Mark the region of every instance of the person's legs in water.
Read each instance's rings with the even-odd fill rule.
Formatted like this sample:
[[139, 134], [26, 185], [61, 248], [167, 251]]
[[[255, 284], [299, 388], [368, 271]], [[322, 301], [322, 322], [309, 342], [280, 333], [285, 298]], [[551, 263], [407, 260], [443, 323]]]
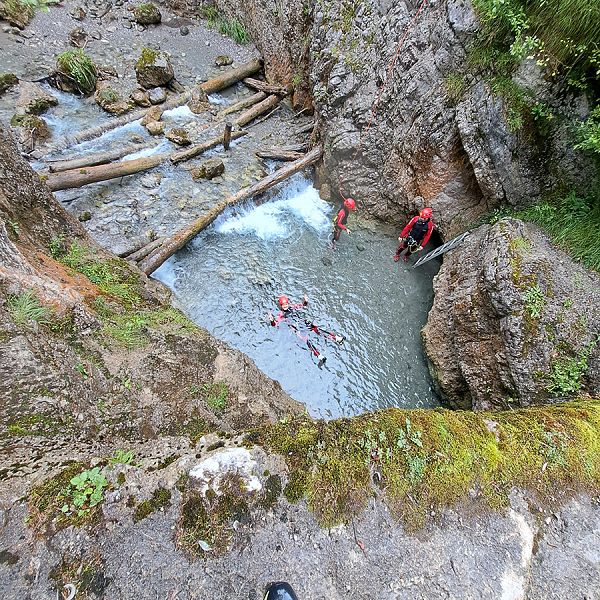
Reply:
[[[400, 258], [401, 254], [408, 246], [406, 240], [403, 240], [399, 245], [394, 256], [394, 262], [398, 262]], [[408, 260], [404, 254], [404, 261]]]
[[267, 589], [263, 600], [299, 600], [289, 584], [285, 582], [277, 582], [269, 585]]
[[334, 229], [332, 235], [331, 248], [335, 250], [336, 244], [336, 242], [340, 240], [342, 230], [338, 227], [334, 225]]

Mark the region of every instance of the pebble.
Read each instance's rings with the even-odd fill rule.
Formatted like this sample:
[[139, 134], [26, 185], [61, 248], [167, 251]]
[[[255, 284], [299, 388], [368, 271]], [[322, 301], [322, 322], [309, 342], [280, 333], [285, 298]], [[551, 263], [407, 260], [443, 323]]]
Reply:
[[187, 36], [189, 33], [190, 32], [188, 27], [184, 25], [185, 26], [181, 26], [179, 31], [182, 36]]
[[205, 44], [207, 47], [210, 46], [210, 42], [209, 41], [205, 41]]

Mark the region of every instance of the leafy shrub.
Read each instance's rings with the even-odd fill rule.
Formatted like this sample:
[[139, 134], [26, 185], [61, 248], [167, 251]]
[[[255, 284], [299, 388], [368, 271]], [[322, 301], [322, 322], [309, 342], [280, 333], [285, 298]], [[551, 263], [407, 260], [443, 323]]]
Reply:
[[537, 284], [527, 289], [524, 295], [525, 309], [528, 315], [533, 318], [539, 318], [546, 303], [546, 300], [538, 284]]
[[57, 67], [59, 72], [73, 82], [80, 92], [84, 94], [90, 93], [95, 89], [97, 78], [96, 67], [90, 58], [81, 48], [67, 50], [57, 57]]
[[107, 487], [108, 483], [105, 477], [101, 472], [99, 466], [92, 469], [86, 470], [72, 478], [70, 481], [70, 487], [66, 492], [66, 498], [67, 502], [61, 508], [62, 513], [67, 514], [76, 513], [78, 517], [82, 517], [88, 513], [103, 500], [103, 489]]
[[588, 119], [579, 125], [577, 133], [580, 140], [574, 147], [576, 149], [590, 151], [600, 155], [600, 105], [594, 108]]

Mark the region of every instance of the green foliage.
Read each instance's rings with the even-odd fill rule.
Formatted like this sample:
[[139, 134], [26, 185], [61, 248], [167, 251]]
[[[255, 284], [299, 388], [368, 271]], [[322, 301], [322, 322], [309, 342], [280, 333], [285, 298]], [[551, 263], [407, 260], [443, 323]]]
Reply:
[[229, 19], [220, 14], [216, 6], [212, 4], [208, 4], [200, 7], [199, 12], [201, 17], [207, 21], [209, 26], [217, 29], [220, 33], [229, 37], [240, 44], [247, 44], [250, 40], [247, 32], [243, 24], [235, 18]]
[[528, 315], [533, 318], [540, 318], [542, 311], [546, 304], [546, 300], [543, 293], [538, 284], [536, 284], [525, 291], [524, 295], [525, 309]]
[[8, 297], [8, 310], [13, 320], [17, 325], [28, 326], [32, 321], [41, 324], [47, 324], [52, 311], [49, 307], [42, 305], [37, 298], [32, 289], [17, 295], [12, 295]]
[[573, 259], [581, 262], [587, 267], [600, 271], [600, 237], [597, 233], [600, 229], [600, 190], [596, 189], [586, 197], [581, 198], [573, 191], [561, 197], [548, 200], [519, 211], [506, 210], [503, 214], [535, 223], [546, 231], [553, 241], [571, 255]]
[[588, 355], [595, 346], [597, 342], [593, 341], [577, 354], [565, 348], [559, 349], [557, 356], [551, 363], [550, 371], [546, 378], [547, 382], [546, 388], [549, 393], [561, 397], [569, 396], [577, 392], [581, 389], [582, 382], [581, 381], [588, 368]]
[[450, 73], [444, 80], [444, 88], [449, 102], [453, 107], [461, 100], [466, 89], [466, 81], [464, 75], [457, 73]]
[[119, 101], [120, 97], [117, 91], [109, 87], [107, 87], [100, 90], [97, 94], [97, 99], [99, 104], [105, 104], [107, 105], [115, 103]]
[[141, 53], [140, 57], [136, 64], [136, 68], [140, 69], [154, 64], [159, 55], [159, 52], [153, 49], [147, 47], [143, 47]]
[[121, 465], [119, 464], [126, 465], [131, 464], [134, 458], [134, 454], [132, 450], [126, 451], [122, 449], [117, 449], [113, 454], [108, 460], [109, 466]]
[[80, 92], [86, 94], [93, 92], [96, 86], [97, 74], [95, 65], [89, 56], [80, 48], [68, 50], [60, 54], [57, 58], [57, 67], [59, 72], [74, 82]]
[[201, 388], [205, 397], [207, 405], [212, 409], [216, 411], [221, 411], [225, 408], [229, 393], [228, 385], [224, 382], [215, 382], [211, 384], [206, 384]]
[[19, 80], [15, 74], [11, 73], [0, 73], [0, 96], [9, 89], [14, 86], [18, 84]]
[[506, 115], [506, 121], [511, 131], [517, 131], [522, 128], [525, 120], [530, 113], [530, 103], [529, 99], [531, 95], [528, 91], [517, 84], [510, 77], [499, 76], [493, 78], [490, 83], [493, 93], [503, 99]]
[[76, 513], [78, 518], [87, 514], [103, 500], [103, 492], [108, 484], [106, 478], [98, 466], [88, 470], [86, 470], [71, 478], [69, 487], [64, 494], [65, 498], [65, 502], [61, 508], [61, 512], [65, 514], [71, 514]]
[[577, 131], [579, 142], [573, 147], [576, 149], [588, 151], [600, 155], [600, 105], [594, 108], [587, 120], [579, 124]]

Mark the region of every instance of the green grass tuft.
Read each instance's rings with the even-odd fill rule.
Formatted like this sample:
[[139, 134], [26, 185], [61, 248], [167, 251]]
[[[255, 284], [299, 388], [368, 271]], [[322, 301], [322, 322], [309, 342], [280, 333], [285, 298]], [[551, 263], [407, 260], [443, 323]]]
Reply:
[[34, 322], [41, 324], [47, 324], [52, 313], [51, 308], [42, 305], [33, 292], [33, 290], [29, 290], [18, 295], [9, 296], [8, 301], [8, 310], [12, 318], [17, 325], [27, 326]]
[[59, 72], [75, 83], [79, 91], [84, 94], [88, 94], [94, 91], [96, 85], [97, 77], [96, 67], [90, 57], [81, 48], [67, 50], [57, 57], [57, 67]]

